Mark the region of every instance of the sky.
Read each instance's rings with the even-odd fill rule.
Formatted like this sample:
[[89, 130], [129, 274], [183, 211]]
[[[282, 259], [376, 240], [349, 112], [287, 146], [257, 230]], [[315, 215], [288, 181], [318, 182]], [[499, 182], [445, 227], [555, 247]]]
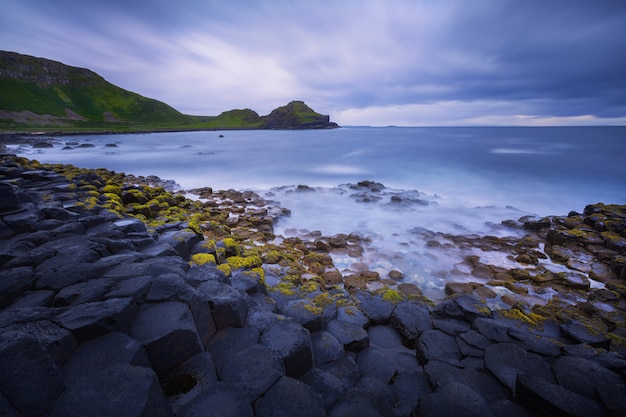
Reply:
[[89, 68], [120, 87], [164, 102], [186, 114], [215, 115], [230, 109], [250, 108], [262, 115], [293, 100], [301, 100], [341, 125], [400, 126], [549, 125], [626, 125], [626, 0], [287, 0], [0, 0], [0, 49], [55, 60], [73, 66]]

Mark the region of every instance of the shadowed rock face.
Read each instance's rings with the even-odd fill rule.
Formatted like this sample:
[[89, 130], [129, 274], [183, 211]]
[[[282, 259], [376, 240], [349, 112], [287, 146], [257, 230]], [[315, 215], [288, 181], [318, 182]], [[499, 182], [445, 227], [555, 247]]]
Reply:
[[491, 312], [476, 295], [460, 295], [433, 306], [424, 301], [332, 286], [307, 292], [277, 285], [263, 292], [264, 284], [254, 281], [254, 291], [239, 280], [258, 264], [238, 267], [228, 275], [212, 262], [199, 264], [193, 259], [214, 259], [227, 266], [229, 257], [241, 258], [242, 249], [227, 238], [205, 246], [205, 237], [180, 221], [157, 227], [131, 218], [122, 219], [97, 204], [86, 208], [79, 189], [107, 182], [97, 175], [66, 177], [45, 166], [31, 166], [28, 160], [0, 154], [0, 302], [0, 414], [30, 416], [261, 416], [284, 415], [313, 416], [444, 416], [623, 415], [626, 410], [626, 350], [606, 320], [591, 328], [574, 314], [560, 322], [521, 313]]

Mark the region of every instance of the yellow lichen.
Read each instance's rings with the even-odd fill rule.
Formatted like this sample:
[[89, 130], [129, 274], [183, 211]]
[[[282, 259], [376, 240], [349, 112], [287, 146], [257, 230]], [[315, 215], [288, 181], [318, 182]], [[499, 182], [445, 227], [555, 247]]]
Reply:
[[190, 264], [193, 265], [197, 265], [199, 266], [209, 264], [215, 264], [216, 262], [214, 255], [205, 253], [198, 253], [191, 256]]
[[400, 302], [405, 300], [405, 298], [404, 294], [399, 291], [395, 289], [389, 288], [386, 287], [379, 290], [376, 293], [382, 296], [382, 298], [386, 301], [396, 304]]
[[217, 269], [221, 271], [227, 276], [231, 276], [231, 267], [227, 264], [219, 264], [221, 265], [217, 265]]

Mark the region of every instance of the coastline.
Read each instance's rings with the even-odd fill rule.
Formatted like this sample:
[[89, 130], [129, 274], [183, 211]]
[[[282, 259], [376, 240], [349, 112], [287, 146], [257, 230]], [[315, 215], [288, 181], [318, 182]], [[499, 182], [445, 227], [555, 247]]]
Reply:
[[[456, 238], [458, 242], [488, 249], [488, 245], [505, 243], [532, 265], [539, 238], [560, 249], [565, 265], [576, 256], [566, 253], [582, 246], [602, 247], [599, 264], [606, 265], [605, 289], [595, 289], [562, 276], [543, 280], [518, 272], [490, 270], [506, 287], [525, 281], [574, 295], [547, 307], [534, 309], [521, 303], [493, 312], [484, 304], [487, 286], [461, 285], [437, 306], [411, 288], [370, 291], [362, 283], [382, 279], [365, 271], [348, 282], [334, 267], [328, 252], [362, 246], [356, 236], [286, 238], [278, 245], [274, 243], [273, 224], [277, 216], [289, 214], [273, 210], [254, 193], [197, 190], [210, 200], [196, 203], [159, 188], [159, 179], [116, 175], [106, 170], [81, 170], [72, 166], [46, 165], [4, 154], [1, 181], [4, 249], [1, 268], [12, 276], [0, 316], [3, 355], [2, 374], [11, 375], [17, 388], [0, 387], [14, 409], [24, 406], [14, 395], [41, 388], [46, 381], [35, 381], [35, 388], [25, 388], [24, 355], [43, 352], [42, 364], [63, 389], [45, 389], [45, 406], [61, 411], [75, 393], [71, 380], [91, 377], [94, 384], [106, 376], [65, 373], [90, 342], [110, 343], [111, 334], [123, 334], [148, 351], [148, 363], [138, 362], [161, 380], [161, 394], [149, 395], [165, 409], [189, 413], [201, 402], [216, 401], [215, 386], [242, 375], [229, 358], [247, 359], [255, 353], [244, 349], [246, 355], [220, 347], [221, 339], [237, 344], [252, 337], [257, 354], [275, 353], [279, 356], [263, 386], [247, 386], [244, 392], [227, 391], [239, 399], [237, 404], [258, 410], [275, 395], [271, 387], [280, 384], [286, 392], [294, 390], [318, 412], [323, 388], [319, 379], [335, 376], [348, 365], [358, 375], [334, 388], [331, 404], [321, 403], [323, 412], [366, 404], [401, 415], [425, 409], [444, 397], [452, 408], [455, 396], [472, 386], [436, 384], [438, 373], [451, 366], [465, 377], [476, 369], [490, 377], [478, 387], [497, 385], [502, 392], [495, 400], [480, 390], [467, 394], [496, 415], [495, 409], [525, 410], [542, 395], [533, 388], [544, 384], [585, 397], [576, 399], [593, 410], [614, 407], [601, 393], [600, 400], [586, 396], [588, 386], [576, 389], [550, 377], [540, 381], [512, 380], [502, 370], [504, 363], [523, 356], [543, 371], [563, 372], [561, 362], [574, 361], [588, 371], [598, 364], [608, 376], [626, 371], [623, 297], [625, 293], [619, 261], [624, 255], [623, 236], [594, 231], [600, 214], [614, 223], [623, 219], [624, 206], [590, 206], [588, 213], [511, 222], [511, 226], [525, 228], [533, 239], [508, 242]], [[105, 265], [97, 273], [64, 285], [37, 269], [55, 257], [57, 262]], [[197, 381], [189, 391], [165, 395], [167, 381], [182, 375], [197, 375], [208, 354], [213, 358], [215, 381]], [[66, 239], [79, 239], [86, 248], [104, 244], [96, 260], [87, 252], [84, 259], [59, 247], [53, 253], [39, 248]], [[155, 353], [175, 347], [181, 340], [167, 336], [183, 328], [190, 339], [177, 359]], [[400, 395], [400, 380], [429, 385], [421, 398]], [[376, 395], [367, 401], [362, 393], [380, 393], [376, 380], [392, 388], [396, 406], [389, 406]], [[154, 328], [160, 308], [181, 317], [170, 329]], [[382, 358], [396, 365], [382, 372], [370, 368]], [[43, 322], [54, 323], [54, 333], [32, 331]], [[140, 286], [138, 292], [119, 292], [131, 282]], [[487, 271], [490, 266], [473, 259], [475, 271]], [[569, 303], [586, 292], [588, 298], [578, 306]], [[27, 295], [32, 305], [10, 306]], [[148, 273], [151, 264], [161, 265], [159, 273]], [[386, 347], [379, 332], [395, 341]], [[316, 364], [325, 354], [333, 360]], [[321, 347], [329, 343], [334, 347], [331, 353]], [[275, 400], [271, 407], [289, 406]], [[89, 308], [102, 309], [94, 317]], [[281, 338], [294, 344], [280, 345]], [[119, 375], [129, 375], [128, 366]]]

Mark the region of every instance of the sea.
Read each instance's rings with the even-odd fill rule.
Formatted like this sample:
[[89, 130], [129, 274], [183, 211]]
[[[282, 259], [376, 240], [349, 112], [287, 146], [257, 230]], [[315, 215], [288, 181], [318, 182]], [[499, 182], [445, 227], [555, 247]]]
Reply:
[[[334, 263], [348, 271], [354, 263], [365, 263], [382, 275], [392, 269], [401, 270], [409, 282], [413, 282], [434, 298], [439, 298], [449, 270], [467, 254], [451, 251], [433, 253], [421, 238], [425, 232], [465, 235], [515, 235], [522, 232], [513, 228], [502, 227], [502, 222], [528, 216], [566, 215], [571, 211], [581, 212], [586, 205], [600, 202], [626, 205], [626, 127], [345, 127], [331, 130], [242, 130], [70, 136], [52, 138], [53, 148], [37, 149], [27, 145], [9, 146], [17, 154], [46, 163], [67, 163], [86, 168], [103, 168], [135, 175], [153, 175], [173, 181], [183, 190], [206, 187], [216, 190], [251, 190], [291, 211], [291, 216], [281, 218], [275, 226], [276, 235], [286, 236], [318, 231], [325, 236], [354, 233], [369, 239], [369, 251], [360, 259], [337, 256]], [[511, 264], [503, 253], [501, 264]]]

